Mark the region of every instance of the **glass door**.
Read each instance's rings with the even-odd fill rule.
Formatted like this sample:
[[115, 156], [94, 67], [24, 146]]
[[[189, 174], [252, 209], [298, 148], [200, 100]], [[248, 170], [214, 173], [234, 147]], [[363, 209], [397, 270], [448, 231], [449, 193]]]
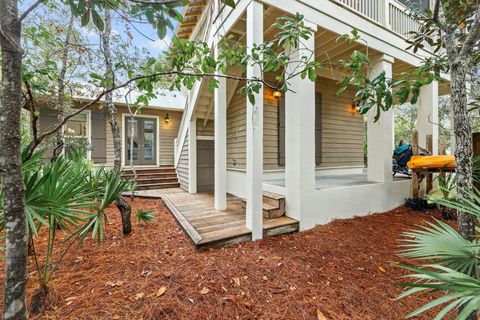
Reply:
[[125, 165], [129, 165], [132, 158], [134, 165], [155, 165], [157, 152], [156, 149], [157, 142], [156, 131], [156, 119], [151, 118], [129, 117], [126, 119], [125, 134], [126, 138], [125, 155]]

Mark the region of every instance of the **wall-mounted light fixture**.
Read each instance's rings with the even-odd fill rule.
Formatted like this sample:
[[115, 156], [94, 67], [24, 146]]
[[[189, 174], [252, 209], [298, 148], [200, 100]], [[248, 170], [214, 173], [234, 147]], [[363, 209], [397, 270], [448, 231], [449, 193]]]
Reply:
[[359, 104], [358, 104], [354, 102], [352, 102], [351, 107], [351, 111], [354, 112], [360, 112], [360, 108]]
[[282, 92], [277, 90], [273, 91], [272, 95], [274, 98], [278, 100], [282, 95]]
[[166, 123], [169, 123], [170, 122], [169, 113], [166, 113], [166, 115], [164, 119]]

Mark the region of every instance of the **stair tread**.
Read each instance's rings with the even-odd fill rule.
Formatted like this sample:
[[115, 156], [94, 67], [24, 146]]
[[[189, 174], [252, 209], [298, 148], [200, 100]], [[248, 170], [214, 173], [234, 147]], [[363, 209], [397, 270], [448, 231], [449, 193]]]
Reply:
[[[158, 180], [166, 180], [177, 179], [177, 176], [167, 177], [160, 176], [156, 177], [145, 177], [137, 176], [137, 177], [135, 180], [140, 181]], [[134, 178], [133, 176], [131, 177], [122, 177], [125, 178], [123, 179], [134, 180]]]

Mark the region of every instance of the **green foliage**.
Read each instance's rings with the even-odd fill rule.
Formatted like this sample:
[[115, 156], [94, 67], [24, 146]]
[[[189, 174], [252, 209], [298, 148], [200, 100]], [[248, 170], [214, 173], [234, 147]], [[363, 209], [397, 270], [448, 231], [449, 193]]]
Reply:
[[[218, 75], [228, 77], [228, 71], [240, 67], [244, 73], [248, 66], [258, 67], [264, 73], [275, 72], [286, 70], [291, 61], [289, 53], [302, 48], [302, 41], [309, 39], [313, 34], [313, 30], [306, 26], [302, 15], [297, 14], [293, 17], [279, 17], [273, 26], [278, 30], [274, 38], [270, 42], [255, 44], [248, 50], [234, 39], [232, 35], [227, 36], [218, 44], [219, 52], [217, 60], [213, 56], [213, 52], [206, 42], [198, 41], [191, 41], [174, 38], [165, 65], [152, 61], [141, 71], [146, 74], [163, 73], [172, 73], [171, 88], [179, 90], [184, 87], [190, 90], [202, 77]], [[247, 95], [251, 103], [255, 104], [255, 94], [259, 93], [261, 88], [266, 85], [284, 92], [288, 90], [289, 80], [298, 75], [315, 82], [316, 76], [316, 69], [322, 66], [313, 60], [313, 52], [300, 55], [293, 72], [284, 72], [275, 79], [275, 83], [268, 83], [264, 80], [259, 78], [251, 78], [235, 77], [245, 81], [245, 85], [239, 90]], [[147, 91], [151, 85], [151, 78], [138, 80], [136, 86]], [[212, 92], [218, 85], [218, 81], [210, 77], [208, 87]]]
[[148, 210], [140, 209], [135, 212], [135, 215], [139, 223], [149, 224], [155, 217], [155, 212], [152, 210]]
[[[480, 282], [478, 277], [480, 258], [480, 248], [478, 239], [468, 240], [447, 224], [440, 221], [436, 221], [403, 234], [403, 243], [400, 254], [405, 257], [416, 260], [422, 260], [428, 263], [416, 268], [409, 266], [400, 266], [414, 273], [407, 276], [415, 281], [404, 284], [408, 289], [398, 298], [400, 299], [416, 293], [435, 291], [447, 292], [446, 294], [437, 298], [408, 315], [408, 317], [413, 317], [437, 306], [444, 305], [443, 309], [438, 313], [435, 319], [442, 319], [451, 311], [461, 306], [462, 310], [455, 319], [466, 319], [468, 315], [480, 307]], [[478, 191], [465, 191], [466, 197], [459, 199], [435, 199], [435, 202], [446, 207], [464, 212], [480, 217], [480, 195]]]
[[474, 277], [443, 266], [439, 264], [429, 264], [421, 268], [417, 268], [406, 266], [402, 267], [414, 273], [408, 276], [412, 278], [416, 281], [405, 285], [411, 288], [399, 296], [399, 299], [415, 294], [426, 292], [446, 292], [446, 294], [439, 297], [421, 307], [408, 315], [407, 318], [411, 318], [435, 307], [445, 305], [434, 319], [438, 320], [442, 319], [452, 311], [456, 312], [456, 308], [462, 307], [461, 312], [457, 315], [456, 320], [465, 320], [471, 314], [480, 307], [480, 281]]
[[[40, 286], [47, 286], [52, 275], [72, 245], [81, 243], [89, 234], [99, 242], [103, 240], [106, 221], [105, 210], [122, 192], [132, 189], [132, 184], [121, 179], [120, 173], [113, 173], [102, 168], [93, 170], [80, 151], [76, 154], [71, 153], [69, 157], [61, 157], [50, 163], [42, 163], [41, 158], [43, 154], [42, 150], [34, 152], [32, 156], [28, 158], [28, 146], [22, 146], [23, 171], [25, 190], [25, 210], [31, 246], [33, 253]], [[43, 228], [47, 236], [47, 246], [45, 251], [42, 255], [43, 261], [39, 260], [40, 255], [34, 245], [35, 237], [39, 235]], [[3, 197], [0, 189], [0, 231], [4, 229], [3, 218]], [[59, 233], [63, 233], [65, 246], [58, 247]], [[57, 249], [61, 252], [56, 254]]]

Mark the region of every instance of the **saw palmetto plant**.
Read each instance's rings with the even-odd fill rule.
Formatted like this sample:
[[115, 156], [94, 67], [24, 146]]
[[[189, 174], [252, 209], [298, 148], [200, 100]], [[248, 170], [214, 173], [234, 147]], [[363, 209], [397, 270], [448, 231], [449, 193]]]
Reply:
[[[466, 239], [457, 231], [446, 223], [436, 220], [403, 234], [400, 255], [407, 258], [418, 261], [426, 262], [418, 267], [406, 266], [400, 266], [412, 272], [406, 277], [412, 280], [404, 284], [408, 289], [398, 297], [400, 299], [415, 294], [431, 292], [440, 292], [433, 301], [410, 313], [407, 317], [413, 317], [433, 308], [441, 310], [436, 314], [435, 320], [443, 319], [447, 315], [451, 316], [455, 310], [460, 310], [456, 316], [457, 320], [468, 319], [475, 311], [480, 309], [480, 243], [478, 239]], [[480, 194], [478, 190], [466, 191], [468, 196], [459, 200], [455, 199], [451, 200], [439, 198], [434, 201], [443, 206], [468, 213], [480, 218]]]
[[[26, 157], [27, 148], [24, 148], [23, 174], [25, 187], [25, 212], [27, 219], [28, 232], [30, 239], [30, 249], [37, 271], [40, 290], [47, 291], [49, 281], [65, 255], [73, 245], [80, 243], [90, 236], [99, 243], [104, 237], [106, 221], [105, 209], [123, 192], [131, 189], [132, 184], [122, 179], [120, 173], [115, 173], [102, 168], [94, 169], [80, 154], [66, 157], [61, 156], [50, 163], [41, 162], [43, 151], [37, 151], [30, 157]], [[44, 250], [34, 245], [39, 234], [47, 238], [47, 244]], [[2, 193], [0, 189], [0, 232], [4, 227], [2, 202]]]

